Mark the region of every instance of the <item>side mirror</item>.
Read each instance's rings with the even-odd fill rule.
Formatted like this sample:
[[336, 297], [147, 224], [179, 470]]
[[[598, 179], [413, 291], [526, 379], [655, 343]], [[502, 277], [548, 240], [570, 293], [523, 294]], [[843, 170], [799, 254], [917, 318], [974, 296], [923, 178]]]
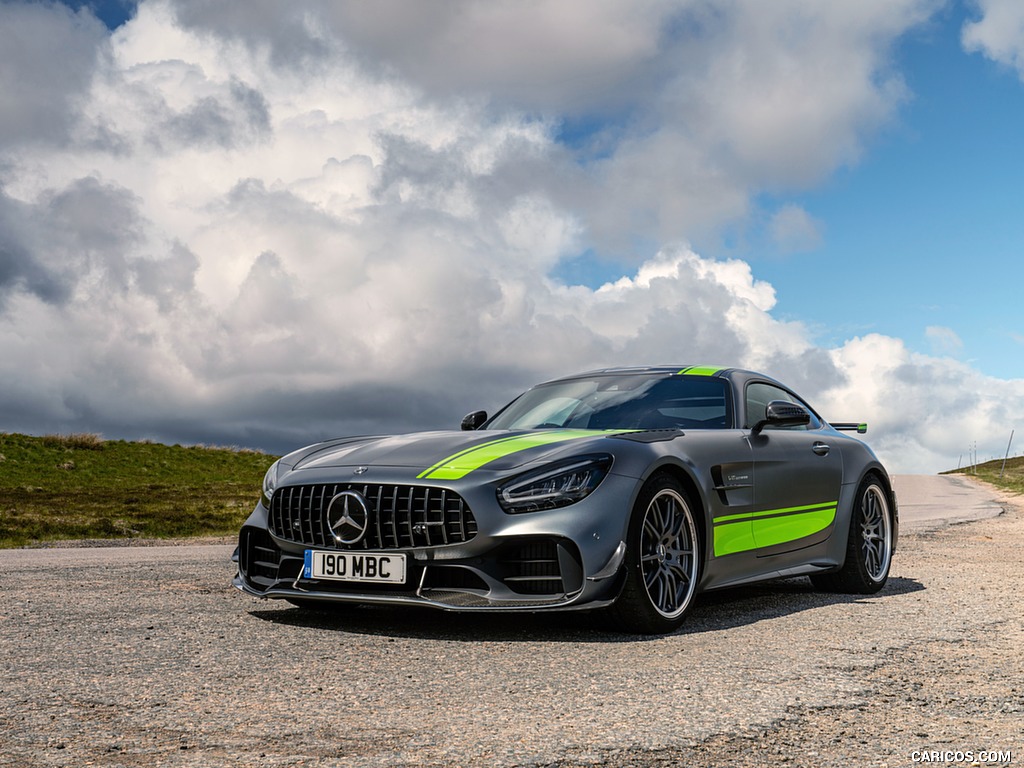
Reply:
[[486, 411], [480, 410], [467, 414], [462, 420], [461, 425], [461, 429], [465, 431], [470, 431], [478, 429], [483, 424], [487, 421], [488, 416]]
[[776, 400], [768, 403], [765, 418], [753, 426], [752, 435], [758, 435], [767, 426], [777, 427], [804, 426], [811, 422], [811, 414], [803, 405], [787, 401]]

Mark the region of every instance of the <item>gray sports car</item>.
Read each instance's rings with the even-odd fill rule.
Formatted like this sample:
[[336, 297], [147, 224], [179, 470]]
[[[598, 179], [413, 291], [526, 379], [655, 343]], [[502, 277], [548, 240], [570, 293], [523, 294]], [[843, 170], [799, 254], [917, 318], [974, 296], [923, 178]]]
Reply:
[[789, 388], [766, 376], [745, 370], [679, 366], [599, 370], [534, 386], [490, 418], [482, 410], [467, 415], [460, 431], [343, 438], [313, 445], [280, 458], [265, 475], [261, 500], [240, 531], [235, 586], [249, 594], [316, 608], [328, 603], [413, 605], [460, 611], [529, 611], [603, 609], [620, 628], [645, 634], [676, 630], [699, 592], [780, 577], [808, 575], [819, 589], [864, 594], [880, 591], [887, 579], [898, 533], [897, 503], [886, 471], [866, 444], [837, 430], [865, 431], [864, 424], [829, 424]]

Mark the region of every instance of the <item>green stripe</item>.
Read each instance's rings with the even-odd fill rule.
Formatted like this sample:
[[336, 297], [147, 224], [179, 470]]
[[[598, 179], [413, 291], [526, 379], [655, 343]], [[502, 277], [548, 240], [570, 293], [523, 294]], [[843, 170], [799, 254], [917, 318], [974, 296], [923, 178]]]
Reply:
[[754, 537], [759, 548], [768, 547], [787, 542], [797, 540], [818, 533], [831, 525], [835, 518], [836, 512], [836, 506], [802, 513], [797, 515], [772, 518], [754, 521]]
[[426, 470], [416, 477], [420, 479], [431, 476], [429, 475], [449, 463], [456, 461], [465, 455], [487, 448], [499, 445], [506, 442], [523, 439], [521, 435], [516, 435], [499, 439], [465, 449], [444, 459]]
[[540, 446], [610, 434], [620, 434], [636, 430], [542, 430], [537, 432], [494, 440], [463, 450], [444, 459], [418, 475], [418, 479], [445, 480], [457, 480], [488, 463], [512, 454]]
[[825, 529], [833, 523], [836, 515], [838, 502], [825, 503], [744, 513], [716, 518], [714, 522], [714, 550], [716, 557], [759, 548], [769, 547], [810, 536]]
[[817, 504], [807, 505], [785, 508], [749, 512], [715, 518], [715, 525], [726, 522], [745, 519], [752, 520], [756, 518], [761, 518], [769, 516], [778, 516], [793, 513], [798, 513], [832, 507], [830, 508], [835, 509], [837, 505], [837, 501]]
[[724, 524], [720, 526], [716, 525], [714, 529], [714, 556], [722, 556], [755, 549], [756, 545], [753, 538], [753, 528], [748, 520], [741, 523]]
[[719, 367], [709, 366], [691, 366], [678, 371], [677, 375], [711, 376], [712, 376], [724, 369]]

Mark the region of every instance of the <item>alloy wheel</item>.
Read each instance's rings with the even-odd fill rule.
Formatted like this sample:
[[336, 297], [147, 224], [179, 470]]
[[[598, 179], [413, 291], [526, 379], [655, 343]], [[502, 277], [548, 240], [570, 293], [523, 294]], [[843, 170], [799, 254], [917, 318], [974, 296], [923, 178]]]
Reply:
[[879, 486], [872, 484], [865, 491], [861, 499], [860, 510], [860, 528], [862, 539], [862, 548], [863, 560], [868, 577], [877, 582], [885, 578], [889, 569], [892, 551], [892, 542], [891, 519], [885, 494]]
[[644, 586], [651, 604], [658, 613], [668, 619], [674, 619], [686, 611], [696, 586], [697, 566], [696, 547], [697, 537], [692, 513], [684, 498], [672, 488], [660, 490], [651, 500], [645, 511], [640, 534], [640, 562]]

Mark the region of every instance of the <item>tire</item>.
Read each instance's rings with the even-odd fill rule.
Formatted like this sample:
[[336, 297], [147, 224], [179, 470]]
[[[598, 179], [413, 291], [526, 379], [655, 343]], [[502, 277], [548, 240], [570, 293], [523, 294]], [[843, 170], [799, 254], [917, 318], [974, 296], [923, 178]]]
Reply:
[[846, 550], [846, 559], [841, 569], [833, 573], [812, 575], [811, 580], [816, 588], [826, 591], [855, 594], [873, 594], [882, 589], [888, 578], [893, 550], [893, 519], [887, 490], [876, 475], [868, 475], [858, 488], [851, 517]]
[[672, 477], [664, 474], [653, 477], [643, 488], [631, 513], [627, 544], [625, 581], [620, 594], [610, 609], [610, 618], [619, 629], [644, 634], [659, 634], [674, 631], [682, 624], [695, 595], [701, 569], [701, 551], [694, 505], [682, 485]]

